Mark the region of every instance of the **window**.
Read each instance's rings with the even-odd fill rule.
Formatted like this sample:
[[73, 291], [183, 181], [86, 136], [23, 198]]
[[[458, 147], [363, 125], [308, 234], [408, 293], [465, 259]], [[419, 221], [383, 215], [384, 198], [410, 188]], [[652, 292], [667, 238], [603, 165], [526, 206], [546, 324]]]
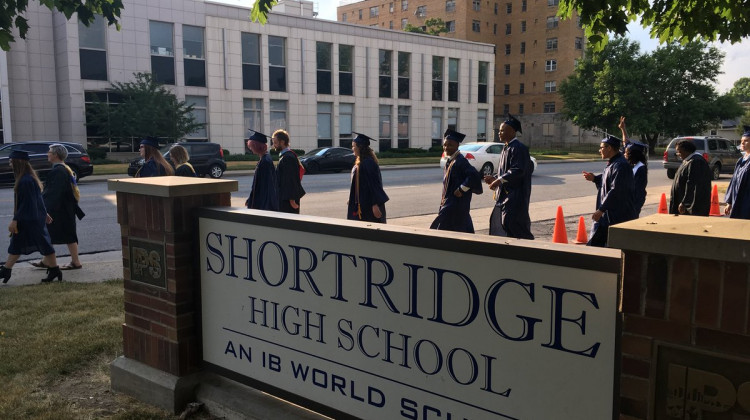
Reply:
[[455, 10], [455, 0], [446, 0], [446, 4], [445, 9], [446, 12], [454, 12]]
[[498, 3], [495, 3], [494, 6], [494, 14], [497, 15], [498, 15], [499, 7]]
[[287, 100], [270, 100], [270, 131], [272, 132], [278, 129], [288, 129], [287, 108]]
[[503, 107], [503, 114], [507, 115], [508, 114], [510, 113], [510, 105], [508, 104], [504, 104]]
[[203, 140], [208, 141], [207, 122], [207, 97], [203, 96], [186, 96], [185, 101], [187, 105], [193, 105], [193, 110], [191, 113], [196, 123], [201, 123], [205, 125], [194, 132], [188, 134], [186, 137], [193, 140]]
[[402, 0], [401, 3], [401, 10], [404, 11], [408, 10], [408, 0]]
[[493, 24], [493, 35], [497, 35], [497, 24]]
[[354, 46], [339, 44], [339, 95], [353, 95], [353, 66]]
[[204, 28], [202, 27], [183, 25], [183, 44], [185, 83], [186, 86], [206, 86], [206, 72], [204, 48]]
[[558, 46], [558, 40], [555, 36], [555, 38], [547, 38], [546, 43], [546, 49], [549, 50], [557, 50]]
[[379, 150], [382, 151], [389, 150], [391, 147], [391, 138], [392, 134], [391, 123], [391, 106], [387, 105], [379, 105]]
[[[260, 53], [260, 35], [247, 33], [241, 33], [242, 55], [243, 89], [252, 90], [261, 90], [261, 76]], [[263, 128], [260, 126], [259, 130]]]
[[263, 122], [262, 118], [263, 114], [263, 99], [255, 99], [245, 98], [243, 101], [243, 111], [245, 128], [248, 130], [259, 131], [263, 130]]
[[389, 21], [389, 29], [393, 29], [394, 28], [393, 21]]
[[388, 50], [379, 50], [379, 97], [390, 98], [392, 95], [392, 73], [391, 69], [392, 65], [392, 51]]
[[506, 3], [506, 14], [511, 14], [512, 12], [512, 3]]
[[524, 113], [524, 104], [522, 103], [520, 103], [518, 107], [518, 113], [519, 115], [523, 115]]
[[87, 27], [82, 22], [78, 21], [79, 49], [79, 55], [80, 73], [81, 79], [96, 80], [108, 80], [107, 65], [106, 38], [106, 26], [103, 17], [96, 15], [94, 21]]
[[479, 12], [480, 10], [480, 5], [481, 1], [479, 0], [472, 0], [472, 9], [475, 11]]
[[397, 106], [398, 114], [397, 135], [398, 141], [398, 148], [409, 148], [410, 146], [409, 142], [410, 126], [410, 106]]
[[432, 142], [432, 146], [438, 146], [442, 144], [443, 132], [442, 126], [443, 114], [443, 108], [434, 107], [432, 110], [431, 135]]
[[546, 25], [547, 29], [554, 29], [558, 27], [559, 23], [559, 17], [555, 16], [550, 16], [548, 17], [547, 18]]
[[343, 22], [347, 22], [347, 13], [343, 13], [342, 16], [342, 20]]
[[520, 26], [521, 27], [520, 29], [522, 33], [525, 33], [527, 28], [525, 19], [524, 21], [521, 21]]
[[478, 33], [480, 32], [481, 28], [480, 21], [478, 20], [472, 20], [472, 31]]
[[505, 95], [509, 95], [510, 93], [510, 85], [508, 84], [504, 84], [503, 94]]
[[545, 93], [551, 93], [556, 92], [556, 81], [545, 81]]
[[577, 50], [581, 50], [583, 47], [583, 38], [581, 37], [576, 37], [575, 40], [575, 49]]
[[443, 101], [443, 83], [444, 61], [444, 57], [439, 57], [433, 56], [432, 61], [432, 100], [439, 101]]
[[362, 9], [359, 9], [358, 12], [359, 20], [362, 20], [363, 16], [363, 12]]
[[511, 23], [506, 23], [506, 28], [505, 33], [506, 35], [510, 35], [512, 32], [512, 27]]
[[175, 85], [174, 53], [173, 42], [173, 24], [164, 22], [149, 21], [150, 37], [151, 65], [151, 71], [155, 81], [162, 84]]
[[548, 4], [548, 6], [557, 6], [559, 4], [559, 0], [547, 0]]
[[511, 44], [505, 44], [505, 55], [510, 55], [511, 53]]
[[446, 24], [446, 28], [449, 33], [451, 33], [455, 32], [455, 21], [447, 21]]
[[411, 54], [407, 52], [398, 52], [398, 98], [403, 99], [410, 99], [410, 66]]
[[286, 69], [285, 38], [273, 36], [268, 36], [269, 50], [269, 87], [270, 91], [286, 91]]
[[519, 66], [519, 74], [523, 75], [524, 73], [525, 75], [525, 62], [521, 62]]
[[109, 133], [103, 131], [104, 128], [92, 120], [92, 111], [101, 104], [111, 107], [117, 106], [118, 103], [122, 102], [122, 98], [118, 94], [107, 92], [85, 91], [84, 95], [86, 118], [87, 123], [86, 128], [87, 143], [88, 147], [98, 147], [104, 144], [109, 150], [113, 150], [113, 142], [116, 151], [133, 151], [138, 150], [138, 145], [141, 139], [135, 138], [114, 139], [110, 138]]
[[415, 15], [418, 17], [425, 17], [427, 13], [427, 11], [426, 6], [422, 5], [423, 6], [418, 6]]
[[519, 86], [519, 94], [524, 94], [525, 92], [525, 85], [524, 83], [520, 83]]
[[448, 96], [448, 100], [453, 102], [459, 101], [459, 59], [449, 58], [449, 73]]
[[332, 94], [332, 43], [316, 42], [316, 57], [317, 79], [317, 94]]
[[544, 104], [543, 113], [555, 113], [555, 102], [545, 102]]
[[369, 7], [369, 12], [370, 18], [378, 17], [379, 15], [379, 6]]
[[504, 67], [504, 74], [506, 75], [510, 75], [511, 71], [511, 65], [509, 64], [505, 64]]
[[525, 54], [526, 46], [526, 45], [525, 41], [521, 42], [520, 43], [520, 54]]
[[459, 108], [448, 108], [448, 112], [447, 123], [448, 127], [447, 128], [458, 131], [459, 112]]
[[556, 71], [557, 67], [557, 63], [555, 59], [548, 59], [550, 60], [546, 60], [545, 69], [545, 71], [549, 72], [552, 71]]
[[477, 141], [487, 141], [487, 117], [488, 111], [483, 109], [477, 110]]
[[317, 147], [328, 147], [332, 146], [332, 112], [333, 104], [326, 102], [319, 102], [317, 105]]
[[339, 106], [339, 116], [338, 120], [339, 126], [339, 145], [342, 147], [351, 148], [353, 127], [354, 104], [348, 103], [341, 103]]
[[393, 13], [394, 11], [394, 4], [395, 3], [391, 2], [389, 4], [389, 13]]
[[548, 123], [543, 123], [542, 126], [542, 132], [543, 136], [554, 136], [554, 124]]
[[408, 23], [408, 19], [405, 18], [401, 20], [401, 29], [405, 29]]
[[527, 11], [527, 0], [522, 0], [522, 10], [523, 12]]

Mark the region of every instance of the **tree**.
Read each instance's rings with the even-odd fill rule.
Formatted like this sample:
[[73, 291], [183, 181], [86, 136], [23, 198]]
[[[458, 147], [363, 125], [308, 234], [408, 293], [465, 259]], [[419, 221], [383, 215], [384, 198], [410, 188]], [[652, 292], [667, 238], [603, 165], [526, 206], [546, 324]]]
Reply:
[[735, 131], [741, 136], [745, 131], [744, 127], [746, 126], [750, 126], [750, 110], [747, 110], [742, 116], [740, 119], [740, 123]]
[[139, 138], [151, 136], [170, 141], [176, 141], [197, 130], [204, 127], [205, 123], [196, 123], [192, 113], [194, 107], [183, 101], [178, 101], [177, 97], [162, 85], [154, 81], [153, 76], [149, 73], [134, 73], [135, 82], [116, 82], [112, 83], [109, 90], [111, 97], [120, 98], [117, 103], [109, 104], [97, 102], [87, 109], [87, 125], [96, 127], [98, 134], [114, 142], [128, 142], [133, 138]]
[[404, 31], [431, 35], [438, 36], [442, 33], [447, 33], [448, 31], [446, 24], [441, 18], [430, 18], [425, 21], [424, 27], [427, 29], [422, 29], [422, 27], [416, 26], [409, 24], [405, 25]]
[[259, 22], [263, 24], [267, 23], [267, 16], [273, 6], [277, 4], [277, 0], [256, 0], [251, 10], [251, 20], [254, 22]]
[[627, 31], [626, 24], [639, 20], [645, 29], [650, 27], [651, 37], [658, 39], [663, 43], [677, 41], [684, 44], [693, 40], [741, 42], [742, 38], [750, 35], [750, 16], [747, 12], [750, 4], [747, 0], [610, 0], [602, 1], [580, 0], [560, 0], [558, 15], [570, 19], [576, 11], [592, 48], [599, 51], [607, 41], [607, 33], [611, 32], [619, 36], [625, 35]]
[[712, 84], [716, 81], [723, 59], [723, 54], [715, 48], [695, 42], [682, 46], [673, 43], [656, 49], [653, 53], [643, 55], [639, 54], [639, 45], [624, 38], [616, 38], [599, 52], [589, 50], [585, 59], [581, 61], [573, 74], [560, 85], [560, 92], [564, 102], [563, 114], [582, 128], [603, 130], [609, 133], [618, 133], [617, 124], [621, 115], [626, 116], [629, 134], [639, 133], [643, 143], [648, 143], [652, 152], [660, 135], [691, 135], [701, 133], [709, 124], [740, 115], [742, 110], [735, 98], [730, 95], [719, 96]]
[[728, 92], [740, 102], [750, 102], [750, 77], [743, 77], [734, 82], [733, 88]]
[[[40, 3], [50, 9], [60, 11], [68, 20], [75, 12], [79, 21], [87, 25], [93, 22], [95, 15], [101, 15], [107, 19], [109, 25], [115, 25], [118, 30], [120, 29], [119, 18], [123, 5], [121, 0], [39, 0]], [[8, 0], [0, 2], [0, 48], [6, 51], [10, 50], [10, 45], [15, 39], [12, 33], [13, 29], [17, 29], [20, 37], [24, 40], [29, 28], [27, 19], [21, 15], [25, 13], [29, 0]]]

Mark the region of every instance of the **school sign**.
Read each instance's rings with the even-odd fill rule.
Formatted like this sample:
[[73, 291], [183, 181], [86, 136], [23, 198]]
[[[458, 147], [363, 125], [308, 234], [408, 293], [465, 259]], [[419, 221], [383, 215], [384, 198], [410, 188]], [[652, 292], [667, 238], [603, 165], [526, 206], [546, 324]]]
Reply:
[[337, 418], [390, 419], [600, 419], [614, 418], [619, 327], [617, 318], [620, 260], [616, 252], [512, 241], [512, 245], [499, 238], [361, 224], [329, 219], [293, 216], [286, 220], [273, 213], [240, 210], [200, 209], [198, 233], [200, 268], [203, 361], [214, 371]]

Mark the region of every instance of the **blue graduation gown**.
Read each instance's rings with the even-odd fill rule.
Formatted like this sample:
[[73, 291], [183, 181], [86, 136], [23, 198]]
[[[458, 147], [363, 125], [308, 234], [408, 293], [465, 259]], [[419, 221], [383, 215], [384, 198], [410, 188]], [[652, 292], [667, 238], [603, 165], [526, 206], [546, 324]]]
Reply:
[[166, 176], [166, 170], [160, 165], [152, 158], [145, 162], [141, 169], [136, 173], [135, 177], [145, 177]]
[[272, 159], [269, 154], [264, 154], [259, 161], [254, 172], [253, 181], [249, 197], [246, 201], [247, 208], [252, 209], [279, 211], [279, 205], [278, 186], [276, 178], [276, 174]]
[[15, 209], [13, 220], [17, 221], [18, 233], [11, 236], [7, 253], [15, 255], [27, 255], [37, 251], [44, 255], [54, 254], [54, 250], [46, 225], [46, 218], [47, 212], [41, 192], [38, 184], [31, 175], [24, 174], [18, 185], [18, 190], [15, 196]]
[[531, 178], [533, 171], [533, 164], [530, 159], [528, 148], [515, 138], [504, 147], [499, 163], [498, 178], [505, 180], [495, 193], [496, 204], [490, 219], [490, 234], [495, 235], [534, 240], [530, 228], [529, 206], [531, 190]]
[[[381, 173], [378, 165], [371, 157], [361, 157], [359, 165], [352, 167], [350, 192], [348, 204], [347, 219], [352, 220], [358, 220], [371, 222], [386, 223], [386, 212], [385, 203], [390, 199], [383, 189]], [[382, 214], [382, 218], [375, 218], [371, 207], [377, 203]], [[357, 195], [357, 178], [359, 185], [359, 191]]]
[[[437, 216], [430, 226], [431, 229], [475, 233], [470, 213], [470, 207], [472, 194], [482, 194], [482, 181], [478, 172], [461, 153], [457, 153], [456, 158], [446, 165], [443, 181], [443, 193], [440, 208]], [[453, 192], [463, 185], [469, 188], [461, 197], [456, 197]]]
[[750, 158], [746, 159], [740, 158], [736, 163], [734, 172], [731, 180], [726, 192], [725, 199], [725, 203], [732, 205], [729, 216], [731, 218], [750, 219], [750, 186], [748, 186], [750, 175]]
[[603, 247], [607, 244], [609, 226], [635, 219], [635, 212], [633, 202], [634, 177], [632, 168], [622, 154], [618, 153], [609, 160], [603, 174], [596, 176], [594, 181], [599, 192], [597, 198], [596, 208], [604, 213], [599, 221], [594, 223], [588, 245]]
[[646, 189], [648, 181], [648, 171], [646, 166], [639, 162], [640, 165], [633, 166], [634, 176], [633, 203], [635, 218], [639, 217], [642, 208], [645, 202], [646, 196]]

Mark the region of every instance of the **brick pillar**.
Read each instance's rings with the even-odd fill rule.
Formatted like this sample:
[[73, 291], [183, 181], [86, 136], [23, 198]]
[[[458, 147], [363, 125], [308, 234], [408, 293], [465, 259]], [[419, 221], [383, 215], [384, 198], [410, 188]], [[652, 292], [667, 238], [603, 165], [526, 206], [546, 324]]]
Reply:
[[[727, 387], [718, 396], [726, 406], [719, 409], [724, 415], [741, 414], [746, 416], [747, 411], [729, 389], [750, 381], [750, 331], [748, 327], [750, 256], [750, 221], [684, 216], [655, 215], [613, 227], [610, 232], [611, 246], [623, 249], [623, 268], [620, 400], [620, 420], [690, 418], [686, 412], [713, 412], [718, 404], [709, 408], [710, 401], [693, 401], [691, 382], [714, 389], [719, 382]], [[681, 387], [685, 397], [668, 399], [669, 392]], [[667, 400], [672, 410], [684, 413], [667, 415]], [[670, 366], [679, 370], [669, 372]]]
[[140, 179], [109, 180], [109, 189], [117, 192], [117, 219], [121, 227], [123, 259], [125, 320], [123, 327], [123, 357], [114, 362], [112, 368], [112, 388], [132, 394], [138, 398], [177, 412], [192, 398], [191, 381], [180, 380], [199, 370], [201, 358], [199, 278], [193, 274], [198, 272], [196, 255], [198, 247], [194, 242], [197, 235], [197, 220], [194, 215], [197, 208], [211, 206], [230, 206], [231, 192], [237, 190], [237, 181], [176, 177], [160, 177]]

